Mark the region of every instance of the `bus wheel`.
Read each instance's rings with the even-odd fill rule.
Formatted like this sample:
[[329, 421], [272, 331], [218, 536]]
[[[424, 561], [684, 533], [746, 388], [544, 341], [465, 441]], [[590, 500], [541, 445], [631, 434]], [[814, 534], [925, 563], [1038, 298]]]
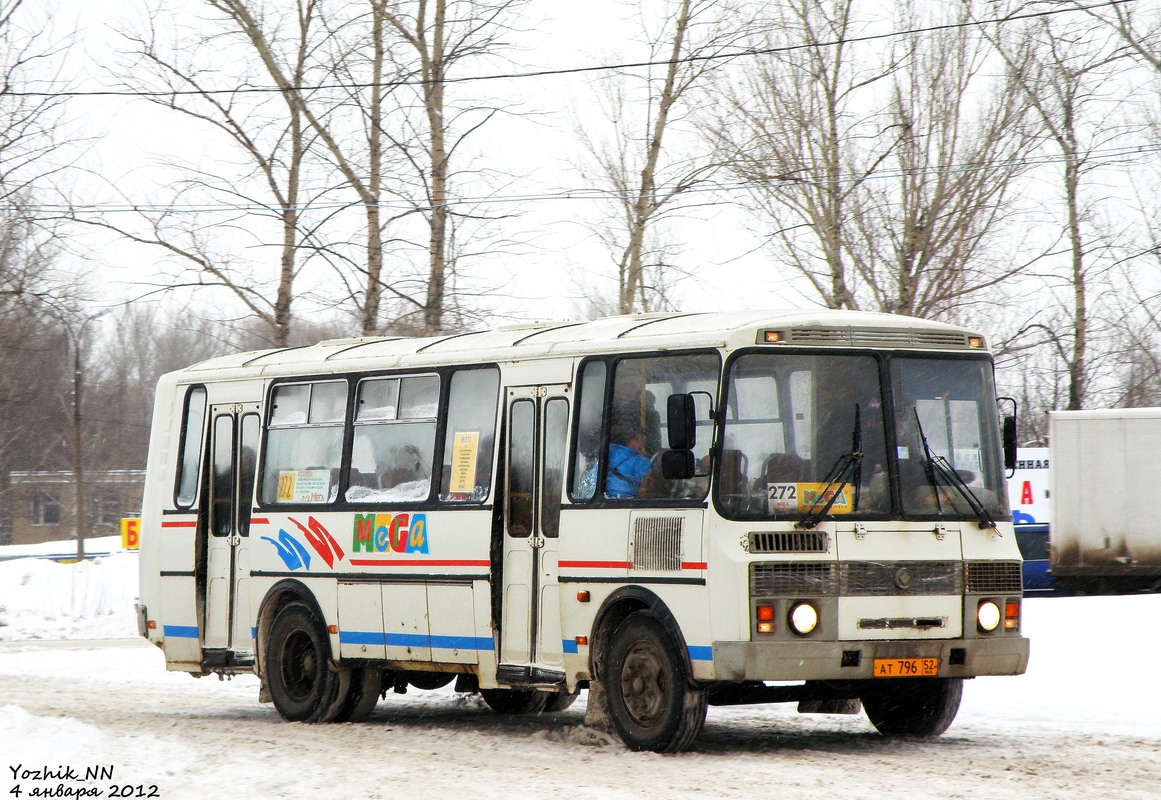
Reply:
[[522, 714], [537, 713], [543, 711], [549, 697], [547, 693], [531, 690], [487, 689], [481, 689], [480, 693], [486, 704], [494, 711], [501, 714]]
[[368, 719], [376, 706], [382, 691], [382, 670], [368, 667], [351, 670], [350, 688], [335, 721], [340, 722], [363, 722]]
[[956, 715], [961, 701], [963, 682], [962, 678], [910, 678], [875, 681], [861, 698], [867, 717], [881, 734], [892, 737], [933, 737], [941, 735], [950, 727]]
[[615, 731], [630, 749], [660, 752], [682, 752], [690, 747], [704, 724], [707, 703], [706, 692], [693, 686], [688, 678], [684, 658], [657, 616], [645, 611], [638, 611], [629, 615], [614, 632], [609, 643], [603, 677], [609, 712]]
[[281, 716], [288, 721], [320, 722], [337, 711], [335, 707], [343, 682], [339, 674], [329, 668], [329, 644], [325, 630], [316, 613], [307, 605], [298, 602], [288, 604], [279, 612], [271, 626], [267, 647], [266, 676], [272, 701]]
[[554, 693], [548, 695], [544, 708], [544, 713], [556, 713], [564, 711], [573, 705], [579, 696], [580, 690], [571, 693], [565, 692]]

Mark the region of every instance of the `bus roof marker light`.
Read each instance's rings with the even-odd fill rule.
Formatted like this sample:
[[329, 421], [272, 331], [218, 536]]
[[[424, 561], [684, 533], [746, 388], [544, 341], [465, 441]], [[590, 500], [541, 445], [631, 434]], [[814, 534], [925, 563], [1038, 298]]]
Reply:
[[983, 337], [979, 336], [968, 336], [967, 342], [969, 347], [975, 349], [979, 349], [983, 347]]
[[763, 331], [761, 342], [772, 344], [777, 343], [784, 343], [786, 339], [785, 334], [781, 331]]

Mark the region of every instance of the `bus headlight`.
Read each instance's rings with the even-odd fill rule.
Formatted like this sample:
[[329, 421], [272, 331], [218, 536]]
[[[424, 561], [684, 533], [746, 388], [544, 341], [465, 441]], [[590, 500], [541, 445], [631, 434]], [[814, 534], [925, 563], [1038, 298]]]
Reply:
[[999, 606], [994, 600], [984, 600], [979, 603], [977, 609], [977, 623], [980, 631], [985, 632], [992, 632], [996, 630], [1001, 622], [1002, 616]]
[[811, 604], [807, 602], [798, 602], [790, 610], [788, 619], [791, 630], [800, 635], [808, 635], [816, 629], [819, 621], [819, 615], [817, 609]]

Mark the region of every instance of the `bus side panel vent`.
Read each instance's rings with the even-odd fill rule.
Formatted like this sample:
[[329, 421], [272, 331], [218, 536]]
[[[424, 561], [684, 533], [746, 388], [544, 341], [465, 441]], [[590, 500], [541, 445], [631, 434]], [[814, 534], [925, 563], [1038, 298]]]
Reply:
[[632, 540], [630, 545], [632, 569], [640, 570], [681, 571], [682, 565], [683, 517], [638, 517], [635, 522]]
[[765, 532], [749, 532], [749, 552], [757, 554], [774, 553], [829, 553], [829, 534], [821, 531], [797, 531]]

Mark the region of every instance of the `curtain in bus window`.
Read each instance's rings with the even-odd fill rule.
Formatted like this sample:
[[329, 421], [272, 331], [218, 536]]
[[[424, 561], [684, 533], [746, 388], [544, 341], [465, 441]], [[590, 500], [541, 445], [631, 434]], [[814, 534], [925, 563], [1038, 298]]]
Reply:
[[267, 503], [292, 504], [319, 504], [332, 502], [337, 498], [339, 469], [341, 464], [347, 385], [345, 381], [323, 382], [279, 385], [273, 390], [271, 420], [267, 433], [262, 479], [262, 500]]
[[495, 430], [499, 383], [498, 369], [460, 369], [453, 374], [450, 384], [440, 497], [444, 502], [482, 502], [487, 500], [490, 491], [495, 447]]
[[612, 498], [702, 499], [708, 490], [708, 477], [685, 480], [668, 480], [661, 474], [660, 455], [669, 440], [662, 412], [670, 395], [693, 393], [697, 412], [697, 432], [694, 455], [700, 468], [708, 468], [713, 435], [713, 423], [710, 412], [717, 391], [720, 363], [716, 354], [685, 354], [681, 355], [620, 359], [615, 368], [611, 406], [609, 410], [610, 428], [606, 450], [605, 497]]
[[350, 475], [346, 498], [348, 502], [365, 503], [413, 502], [426, 500], [430, 494], [436, 430], [435, 416], [438, 403], [439, 377], [434, 375], [367, 379], [358, 385]]
[[731, 364], [727, 387], [722, 457], [718, 466], [716, 495], [718, 503], [729, 516], [788, 518], [802, 517], [822, 508], [834, 497], [827, 515], [888, 513], [892, 508], [878, 360], [871, 356], [762, 353], [743, 355]]

